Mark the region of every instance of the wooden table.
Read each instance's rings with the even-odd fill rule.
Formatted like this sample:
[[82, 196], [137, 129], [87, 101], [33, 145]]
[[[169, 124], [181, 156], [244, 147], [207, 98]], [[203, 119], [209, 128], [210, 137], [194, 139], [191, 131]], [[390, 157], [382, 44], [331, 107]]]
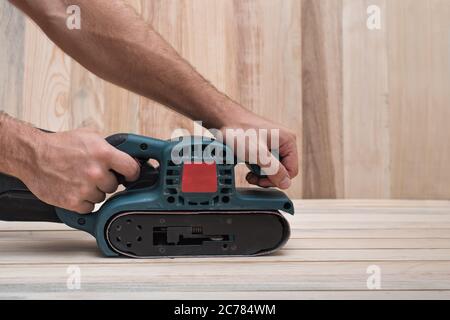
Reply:
[[[292, 229], [292, 237], [284, 249], [273, 255], [254, 258], [221, 258], [141, 260], [105, 258], [100, 255], [93, 238], [86, 234], [57, 224], [41, 223], [0, 223], [0, 298], [76, 298], [197, 299], [308, 299], [331, 298], [335, 299], [386, 298], [450, 298], [450, 202], [420, 201], [301, 201], [296, 203], [296, 217], [289, 218]], [[72, 276], [80, 271], [80, 290]], [[376, 289], [378, 281], [382, 288]]]

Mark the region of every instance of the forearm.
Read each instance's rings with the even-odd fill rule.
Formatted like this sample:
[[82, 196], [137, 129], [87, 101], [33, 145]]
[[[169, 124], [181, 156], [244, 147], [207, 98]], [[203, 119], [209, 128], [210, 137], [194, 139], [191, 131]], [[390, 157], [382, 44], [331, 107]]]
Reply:
[[[184, 60], [177, 53], [154, 29], [139, 17], [132, 8], [120, 0], [79, 0], [75, 1], [57, 0], [23, 1], [11, 1], [27, 13], [34, 20], [58, 46], [93, 73], [111, 82], [170, 107], [194, 120], [202, 120], [207, 127], [219, 128], [229, 124], [237, 117], [248, 112], [216, 89], [204, 79]], [[66, 26], [66, 8], [73, 3], [81, 7], [81, 30], [69, 30]]]
[[34, 162], [35, 153], [39, 132], [27, 124], [14, 119], [1, 111], [0, 112], [0, 172], [2, 173], [21, 178], [29, 172]]

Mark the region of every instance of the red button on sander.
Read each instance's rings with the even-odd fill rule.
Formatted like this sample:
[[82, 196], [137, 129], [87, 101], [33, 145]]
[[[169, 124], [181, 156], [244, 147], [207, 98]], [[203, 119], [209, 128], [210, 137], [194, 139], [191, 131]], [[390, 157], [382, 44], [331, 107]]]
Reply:
[[206, 163], [192, 163], [183, 165], [182, 182], [182, 193], [216, 193], [218, 188], [217, 183], [217, 168], [215, 163], [210, 164]]

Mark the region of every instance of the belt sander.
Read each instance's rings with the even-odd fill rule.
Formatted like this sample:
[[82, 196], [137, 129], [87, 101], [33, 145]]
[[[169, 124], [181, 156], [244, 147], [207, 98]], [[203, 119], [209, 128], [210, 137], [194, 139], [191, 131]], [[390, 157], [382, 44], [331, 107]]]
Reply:
[[[119, 176], [119, 181], [125, 186], [125, 190], [116, 193], [105, 202], [97, 212], [82, 215], [49, 205], [38, 200], [20, 180], [0, 174], [0, 221], [40, 221], [61, 223], [89, 233], [95, 237], [99, 248], [105, 256], [124, 256], [138, 258], [194, 256], [251, 256], [268, 254], [282, 247], [290, 236], [289, 224], [281, 212], [294, 213], [293, 204], [283, 192], [275, 189], [249, 188], [236, 188], [235, 183], [235, 168], [237, 161], [225, 161], [232, 152], [230, 148], [217, 141], [205, 138], [187, 137], [165, 141], [133, 134], [116, 134], [106, 139], [110, 144], [141, 162], [141, 174], [137, 181], [129, 183]], [[160, 166], [156, 168], [149, 163], [150, 158], [158, 161]], [[249, 166], [255, 172], [259, 171], [257, 166]], [[182, 161], [174, 161], [175, 154]], [[218, 162], [218, 152], [221, 156]]]

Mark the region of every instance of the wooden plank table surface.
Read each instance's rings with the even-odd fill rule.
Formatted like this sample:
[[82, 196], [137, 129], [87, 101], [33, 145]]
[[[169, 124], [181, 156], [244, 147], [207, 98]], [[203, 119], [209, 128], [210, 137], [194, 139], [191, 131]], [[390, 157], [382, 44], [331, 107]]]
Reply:
[[[382, 299], [386, 298], [431, 299], [450, 298], [450, 201], [297, 200], [296, 204], [296, 217], [289, 217], [293, 235], [287, 245], [279, 252], [268, 256], [252, 258], [220, 258], [139, 260], [119, 258], [105, 258], [101, 256], [92, 237], [87, 234], [57, 224], [43, 223], [20, 223], [0, 222], [0, 298], [77, 299], [130, 299], [318, 299], [322, 298], [345, 299]], [[73, 268], [80, 270], [80, 289], [68, 289]], [[381, 289], [368, 289], [367, 281], [379, 275]], [[378, 274], [367, 273], [374, 269]]]

